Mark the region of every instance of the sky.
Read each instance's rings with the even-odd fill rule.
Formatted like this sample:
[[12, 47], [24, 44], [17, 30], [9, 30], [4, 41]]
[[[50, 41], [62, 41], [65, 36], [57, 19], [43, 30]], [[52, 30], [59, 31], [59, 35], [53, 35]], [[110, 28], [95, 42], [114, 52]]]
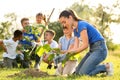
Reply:
[[[18, 17], [17, 22], [18, 25], [20, 25], [20, 19], [24, 17], [29, 17], [33, 16], [34, 17], [37, 13], [41, 12], [44, 13], [48, 18], [48, 16], [51, 12], [53, 8], [55, 8], [54, 12], [50, 20], [50, 21], [54, 21], [58, 20], [59, 14], [60, 12], [66, 8], [71, 6], [74, 2], [76, 2], [80, 3], [80, 0], [0, 0], [0, 22], [5, 20], [4, 16], [5, 14], [14, 12], [17, 16]], [[99, 2], [100, 3], [107, 6], [111, 6], [116, 0], [85, 0], [85, 3], [88, 4], [90, 5], [88, 6], [94, 7], [98, 6]], [[113, 36], [112, 36], [114, 40], [115, 43], [120, 43], [120, 36], [119, 32], [120, 28], [120, 24], [119, 26], [117, 26], [114, 24], [113, 23], [111, 27], [113, 34]], [[118, 13], [118, 10], [114, 11]], [[30, 21], [33, 22], [34, 22], [34, 18], [33, 20]]]

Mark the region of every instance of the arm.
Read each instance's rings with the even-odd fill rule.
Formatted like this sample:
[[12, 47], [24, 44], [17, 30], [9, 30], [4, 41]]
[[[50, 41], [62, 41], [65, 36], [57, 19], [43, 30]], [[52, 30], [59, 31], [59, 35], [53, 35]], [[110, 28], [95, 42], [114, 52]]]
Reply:
[[[83, 29], [85, 30], [82, 30], [80, 34], [81, 36], [82, 41], [82, 45], [78, 47], [78, 43], [79, 44], [77, 39], [76, 37], [74, 49], [68, 51], [68, 52], [72, 52], [77, 53], [81, 52], [86, 49], [88, 48], [88, 43], [89, 45], [88, 39], [87, 30]], [[76, 49], [76, 47], [77, 47], [77, 48]]]
[[22, 53], [22, 44], [19, 43], [16, 49], [17, 53], [20, 54]]
[[68, 51], [69, 50], [70, 50], [74, 48], [74, 44], [73, 44], [69, 45]]
[[3, 49], [6, 53], [7, 51], [7, 50], [2, 40], [0, 40], [0, 45]]
[[66, 53], [68, 51], [66, 50], [61, 50], [62, 45], [61, 44], [60, 42], [58, 46], [60, 49], [62, 54]]
[[79, 47], [79, 41], [78, 37], [75, 37], [74, 40], [74, 45], [73, 49], [75, 49]]

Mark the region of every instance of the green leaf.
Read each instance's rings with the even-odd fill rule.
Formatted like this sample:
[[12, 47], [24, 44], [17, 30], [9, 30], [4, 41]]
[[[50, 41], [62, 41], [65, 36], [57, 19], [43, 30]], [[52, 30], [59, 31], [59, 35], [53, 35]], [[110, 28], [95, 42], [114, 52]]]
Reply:
[[79, 56], [80, 57], [81, 56], [77, 53], [67, 53], [65, 58], [62, 62], [62, 66], [64, 66], [67, 61], [70, 60], [77, 60]]
[[40, 57], [44, 54], [45, 51], [43, 47], [42, 46], [36, 54]]
[[50, 54], [48, 58], [48, 61], [52, 61], [55, 56], [55, 54]]
[[36, 54], [40, 57], [45, 53], [46, 53], [50, 52], [51, 48], [49, 44], [44, 44], [44, 45], [40, 47], [41, 46], [37, 47]]
[[40, 50], [41, 46], [37, 46], [37, 50], [36, 48], [35, 52], [36, 53]]
[[37, 27], [42, 27], [44, 30], [46, 28], [45, 25], [41, 24], [38, 24]]
[[43, 47], [45, 50], [45, 51], [50, 52], [48, 51], [52, 50], [49, 44], [44, 44]]
[[52, 50], [58, 53], [60, 53], [61, 49], [60, 51], [60, 48], [52, 48]]
[[30, 31], [32, 27], [33, 26], [26, 26], [25, 28], [24, 26], [24, 31], [25, 29], [26, 33], [30, 33]]

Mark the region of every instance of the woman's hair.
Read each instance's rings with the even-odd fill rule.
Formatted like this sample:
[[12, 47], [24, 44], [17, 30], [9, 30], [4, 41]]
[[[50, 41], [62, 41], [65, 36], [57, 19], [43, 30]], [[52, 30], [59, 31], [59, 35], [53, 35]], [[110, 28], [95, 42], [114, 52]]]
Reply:
[[82, 19], [78, 18], [78, 17], [74, 11], [69, 9], [70, 10], [65, 10], [60, 13], [59, 18], [64, 17], [70, 18], [68, 17], [71, 15], [75, 21], [78, 21]]
[[46, 21], [46, 16], [41, 13], [37, 13], [36, 16], [36, 17], [41, 16], [42, 16], [42, 17], [45, 23]]
[[[73, 10], [69, 9], [70, 10], [65, 10], [60, 13], [59, 18], [64, 17], [70, 18], [68, 17], [71, 15], [75, 21], [83, 21], [83, 20], [79, 18]], [[95, 28], [96, 28], [96, 25], [92, 24]], [[88, 22], [88, 21], [87, 20], [87, 22]]]

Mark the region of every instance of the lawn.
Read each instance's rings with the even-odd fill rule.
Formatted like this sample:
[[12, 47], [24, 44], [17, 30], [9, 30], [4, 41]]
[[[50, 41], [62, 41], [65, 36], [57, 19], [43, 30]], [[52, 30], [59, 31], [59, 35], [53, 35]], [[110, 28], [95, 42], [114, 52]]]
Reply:
[[[8, 75], [15, 75], [13, 74], [26, 70], [24, 69], [9, 69], [1, 68], [0, 71], [0, 80], [120, 80], [120, 51], [118, 51], [112, 52], [110, 50], [107, 58], [104, 62], [112, 62], [114, 65], [114, 75], [112, 76], [107, 76], [100, 74], [92, 77], [88, 76], [78, 76], [72, 75], [67, 77], [59, 76], [44, 77], [34, 77], [30, 76], [22, 75], [17, 76], [17, 75], [13, 77], [8, 77]], [[41, 65], [40, 69], [45, 72], [50, 73], [48, 74], [53, 75], [55, 71], [55, 69], [51, 68], [53, 69], [46, 69], [47, 66], [48, 65], [42, 62]], [[83, 56], [83, 54], [80, 55]]]

